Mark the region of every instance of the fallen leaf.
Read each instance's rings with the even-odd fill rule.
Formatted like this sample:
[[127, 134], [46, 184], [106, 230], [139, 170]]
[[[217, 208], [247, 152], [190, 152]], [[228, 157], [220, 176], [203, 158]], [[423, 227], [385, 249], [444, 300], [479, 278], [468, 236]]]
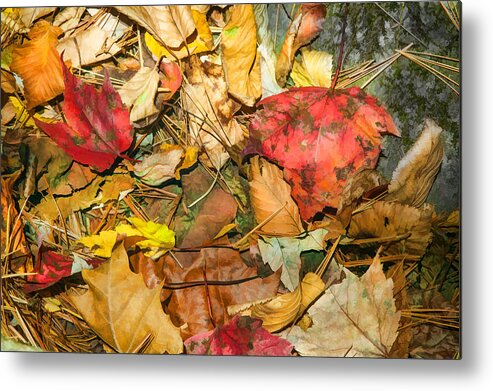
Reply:
[[293, 346], [287, 341], [271, 334], [262, 327], [262, 321], [244, 316], [236, 316], [226, 324], [211, 331], [199, 334], [190, 338], [185, 341], [185, 347], [188, 354], [213, 355], [238, 355], [261, 356], [289, 356]]
[[367, 95], [357, 87], [333, 92], [329, 89], [318, 87], [299, 87], [262, 100], [263, 109], [254, 114], [250, 127], [250, 137], [243, 154], [259, 154], [278, 163], [284, 170], [284, 176], [292, 186], [292, 195], [299, 207], [302, 219], [307, 220], [328, 206], [335, 208], [339, 205], [340, 195], [349, 177], [361, 168], [374, 168], [379, 158], [382, 134], [386, 133], [400, 135], [390, 116], [374, 97]]
[[305, 251], [314, 250], [323, 250], [325, 245], [324, 238], [327, 231], [321, 228], [298, 237], [261, 237], [258, 243], [263, 262], [269, 265], [274, 272], [282, 268], [281, 280], [285, 286], [290, 291], [295, 290], [299, 284], [299, 275], [301, 267], [301, 253]]
[[113, 231], [103, 231], [96, 235], [92, 235], [80, 238], [78, 242], [82, 244], [90, 249], [94, 255], [104, 258], [111, 258], [113, 248], [116, 242], [117, 236], [117, 232]]
[[114, 16], [110, 13], [104, 13], [99, 17], [88, 27], [84, 26], [60, 41], [57, 46], [58, 51], [64, 55], [64, 59], [69, 60], [73, 67], [80, 67], [93, 64], [115, 56], [122, 49], [118, 43], [119, 38], [123, 35], [123, 31], [128, 27], [118, 17]]
[[128, 260], [123, 244], [119, 244], [115, 249], [110, 260], [94, 270], [83, 270], [82, 275], [88, 286], [87, 292], [80, 296], [72, 295], [70, 299], [85, 320], [100, 337], [118, 353], [137, 353], [144, 342], [150, 339], [143, 352], [150, 354], [160, 354], [164, 353], [177, 354], [182, 353], [183, 345], [178, 328], [173, 325], [169, 317], [162, 309], [160, 299], [160, 286], [150, 290], [146, 287], [141, 275], [135, 274], [130, 271]]
[[101, 172], [111, 167], [117, 157], [123, 157], [122, 153], [129, 148], [133, 140], [133, 130], [130, 124], [129, 114], [127, 109], [123, 107], [120, 97], [111, 84], [107, 76], [101, 91], [97, 91], [94, 87], [86, 84], [71, 74], [67, 67], [62, 63], [65, 85], [65, 97], [63, 111], [67, 122], [46, 123], [35, 119], [35, 124], [49, 136], [66, 152], [76, 161], [90, 166]]
[[[215, 326], [224, 325], [230, 318], [227, 311], [228, 306], [273, 297], [277, 291], [279, 283], [279, 275], [273, 274], [264, 278], [258, 277], [257, 267], [248, 267], [242, 259], [238, 251], [230, 248], [205, 248], [198, 252], [192, 264], [185, 265], [181, 268], [172, 257], [166, 256], [166, 268], [164, 269], [166, 286], [163, 292], [165, 297], [171, 295], [168, 306], [169, 313], [174, 323], [178, 325], [187, 324], [181, 329], [184, 339], [202, 332], [213, 330]], [[165, 289], [174, 285], [180, 289]]]
[[145, 250], [144, 254], [152, 259], [156, 259], [162, 256], [170, 249], [174, 247], [175, 243], [175, 232], [170, 229], [164, 224], [160, 224], [149, 221], [145, 222], [140, 219], [135, 217], [127, 218], [130, 224], [121, 224], [116, 227], [116, 232], [120, 234], [125, 234], [129, 237], [136, 236], [141, 236], [146, 239], [139, 241], [135, 244], [140, 248]]
[[186, 38], [194, 32], [196, 28], [191, 9], [189, 5], [164, 5], [162, 6], [119, 6], [113, 7], [118, 11], [134, 20], [143, 27], [158, 41], [165, 46], [176, 49], [180, 47], [182, 43], [186, 42]]
[[24, 95], [27, 101], [27, 108], [31, 109], [54, 98], [63, 92], [65, 88], [61, 64], [59, 54], [56, 48], [57, 36], [63, 32], [59, 27], [53, 26], [45, 20], [41, 20], [31, 29], [28, 35], [30, 40], [25, 42], [22, 46], [15, 48], [12, 55], [12, 61], [10, 65], [10, 69], [21, 77], [24, 83]]
[[405, 254], [421, 256], [424, 254], [432, 238], [431, 228], [434, 209], [430, 204], [426, 204], [420, 209], [394, 202], [389, 202], [379, 201], [369, 208], [353, 216], [348, 229], [348, 236], [351, 238], [383, 238], [388, 244], [384, 245], [384, 249], [381, 254]]
[[164, 74], [165, 76], [163, 80], [161, 80], [161, 88], [169, 89], [169, 92], [164, 92], [164, 101], [169, 100], [181, 86], [182, 80], [182, 74], [180, 69], [178, 65], [174, 62], [164, 59], [160, 62], [160, 69]]
[[235, 109], [235, 103], [228, 96], [228, 90], [223, 71], [221, 66], [207, 62], [203, 64], [199, 58], [193, 57], [190, 61], [191, 65], [186, 72], [189, 82], [183, 86], [182, 104], [188, 115], [188, 124], [192, 145], [197, 146], [205, 151], [200, 160], [210, 167], [218, 169], [224, 165], [231, 156], [225, 151], [240, 143], [244, 138], [244, 129], [233, 116]]
[[53, 25], [61, 28], [63, 32], [67, 32], [71, 33], [73, 29], [75, 29], [78, 25], [82, 16], [87, 8], [83, 7], [65, 7], [58, 12], [54, 18]]
[[396, 310], [393, 295], [393, 281], [385, 277], [378, 255], [361, 279], [345, 268], [346, 277], [341, 283], [328, 288], [325, 294], [308, 309], [308, 314], [314, 323], [304, 332], [298, 325], [280, 335], [292, 342], [299, 355], [306, 356], [357, 357], [388, 357], [398, 333], [399, 322], [401, 314]]
[[305, 87], [314, 86], [330, 88], [332, 82], [331, 78], [332, 74], [332, 56], [328, 52], [322, 51], [302, 49], [301, 52], [301, 61], [295, 61], [290, 75], [294, 82], [296, 87]]
[[426, 119], [422, 132], [411, 148], [400, 161], [397, 167], [394, 171], [392, 177], [388, 190], [389, 194], [386, 198], [388, 200], [394, 200], [419, 208], [424, 204], [436, 177], [440, 169], [444, 153], [444, 146], [441, 136], [442, 130], [432, 119]]
[[30, 28], [33, 23], [38, 19], [49, 14], [54, 12], [56, 9], [56, 7], [20, 7], [18, 8], [13, 8], [13, 10], [20, 19], [22, 23], [26, 28]]
[[276, 332], [291, 324], [300, 316], [304, 311], [324, 290], [325, 284], [318, 275], [311, 273], [307, 273], [297, 288], [292, 292], [285, 293], [269, 299], [263, 300], [259, 303], [247, 303], [228, 307], [228, 314], [233, 315], [239, 312], [243, 315], [262, 320], [262, 327], [270, 332]]
[[325, 4], [307, 3], [303, 3], [288, 28], [285, 39], [277, 60], [275, 73], [278, 84], [283, 88], [286, 83], [286, 79], [290, 72], [296, 53], [300, 47], [305, 46], [318, 36], [322, 29], [322, 25], [326, 15], [326, 8]]
[[251, 200], [257, 222], [261, 223], [272, 217], [272, 219], [260, 228], [259, 232], [267, 235], [284, 236], [296, 236], [303, 232], [304, 230], [300, 217], [298, 207], [291, 196], [291, 187], [284, 181], [282, 171], [275, 165], [265, 160], [255, 157], [251, 159], [251, 179], [249, 183]]
[[118, 92], [120, 94], [122, 101], [130, 110], [130, 120], [134, 122], [152, 115], [158, 112], [158, 110], [154, 104], [154, 99], [158, 89], [159, 77], [156, 67], [152, 68], [146, 67], [145, 66], [140, 68], [138, 72], [119, 89]]
[[261, 94], [261, 83], [259, 55], [257, 53], [257, 36], [255, 18], [252, 4], [235, 4], [230, 9], [230, 19], [222, 31], [221, 41], [222, 57], [222, 61], [226, 79], [228, 84], [228, 92], [247, 106], [253, 106]]

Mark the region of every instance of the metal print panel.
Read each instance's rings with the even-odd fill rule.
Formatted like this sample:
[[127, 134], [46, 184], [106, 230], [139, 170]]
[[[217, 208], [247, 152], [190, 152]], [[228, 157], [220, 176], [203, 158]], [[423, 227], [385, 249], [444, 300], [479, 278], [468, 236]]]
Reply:
[[1, 122], [2, 130], [1, 227], [2, 269], [1, 351], [403, 358], [460, 359], [460, 2], [445, 2], [320, 3], [13, 8], [1, 9]]

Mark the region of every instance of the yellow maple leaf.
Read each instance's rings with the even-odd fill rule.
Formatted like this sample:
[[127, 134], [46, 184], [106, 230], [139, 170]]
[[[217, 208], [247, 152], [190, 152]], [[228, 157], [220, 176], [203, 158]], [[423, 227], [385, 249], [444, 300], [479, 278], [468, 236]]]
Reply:
[[111, 258], [113, 248], [116, 242], [117, 236], [117, 232], [109, 230], [111, 231], [103, 231], [97, 235], [93, 235], [81, 238], [78, 242], [89, 248], [94, 254], [94, 255], [106, 258]]

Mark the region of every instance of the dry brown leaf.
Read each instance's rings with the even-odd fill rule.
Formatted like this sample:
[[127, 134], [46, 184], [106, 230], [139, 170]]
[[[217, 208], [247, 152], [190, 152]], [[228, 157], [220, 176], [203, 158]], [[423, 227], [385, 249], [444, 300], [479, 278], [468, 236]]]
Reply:
[[150, 68], [144, 66], [129, 80], [118, 90], [124, 104], [129, 108], [131, 108], [130, 115], [130, 120], [134, 122], [152, 115], [159, 111], [154, 104], [154, 100], [158, 87], [159, 79], [159, 75], [157, 71], [157, 67]]
[[307, 273], [295, 291], [279, 295], [273, 298], [261, 301], [260, 303], [248, 303], [229, 307], [228, 312], [231, 316], [241, 312], [242, 315], [246, 315], [262, 320], [262, 327], [271, 332], [275, 332], [280, 330], [292, 323], [323, 291], [325, 285], [319, 276], [313, 273]]
[[164, 353], [177, 354], [182, 353], [183, 345], [178, 328], [174, 326], [169, 317], [163, 311], [160, 300], [160, 286], [153, 289], [147, 288], [143, 280], [142, 275], [131, 272], [127, 255], [123, 244], [118, 244], [110, 260], [93, 270], [83, 270], [82, 275], [89, 288], [87, 292], [79, 296], [70, 296], [71, 301], [94, 331], [109, 345], [118, 353], [137, 353], [145, 341], [150, 340], [143, 353], [160, 354]]
[[378, 255], [361, 279], [345, 268], [346, 278], [341, 283], [328, 288], [325, 294], [312, 305], [308, 311], [313, 323], [306, 331], [298, 326], [281, 334], [282, 337], [288, 339], [302, 356], [361, 357], [389, 357], [392, 346], [397, 336], [401, 314], [396, 309], [393, 296], [393, 281], [385, 277]]
[[191, 9], [189, 5], [166, 5], [162, 6], [114, 6], [118, 11], [134, 20], [147, 30], [155, 39], [164, 45], [173, 48], [177, 48], [194, 32], [196, 28]]
[[57, 38], [62, 31], [59, 27], [53, 26], [45, 20], [41, 20], [32, 28], [28, 35], [30, 39], [13, 51], [10, 69], [21, 77], [24, 83], [24, 95], [27, 101], [27, 108], [30, 109], [48, 101], [62, 93], [65, 87], [62, 72], [60, 57], [56, 47], [58, 42]]
[[441, 137], [442, 129], [432, 119], [426, 119], [423, 130], [420, 135], [411, 148], [401, 160], [394, 172], [388, 189], [389, 193], [386, 200], [395, 200], [419, 208], [424, 204], [436, 177], [440, 169], [444, 153], [444, 146]]
[[255, 18], [252, 4], [235, 4], [230, 9], [230, 18], [222, 32], [221, 49], [222, 47], [222, 60], [228, 87], [229, 93], [246, 105], [252, 107], [261, 94], [260, 60], [257, 50], [257, 36]]
[[15, 8], [14, 11], [20, 19], [25, 28], [30, 28], [34, 21], [55, 11], [56, 7], [28, 7], [24, 8]]
[[66, 7], [61, 10], [56, 16], [52, 24], [59, 27], [66, 33], [70, 34], [74, 28], [76, 28], [78, 25], [82, 16], [86, 9], [85, 7]]
[[7, 71], [2, 68], [0, 71], [1, 71], [0, 82], [1, 80], [1, 88], [6, 94], [10, 94], [16, 91], [16, 83], [15, 78], [12, 73]]
[[390, 202], [378, 201], [370, 208], [354, 215], [348, 229], [348, 237], [360, 239], [367, 238], [379, 238], [384, 239], [385, 246], [382, 253], [386, 255], [399, 254], [405, 254], [421, 256], [424, 254], [432, 238], [431, 228], [433, 219], [434, 209], [431, 204], [426, 204], [420, 209], [394, 202]]
[[[180, 325], [186, 323], [188, 327], [182, 328], [182, 335], [185, 339], [193, 335], [210, 330], [227, 322], [230, 318], [227, 312], [227, 306], [268, 298], [274, 296], [279, 286], [279, 274], [274, 274], [265, 278], [256, 278], [238, 283], [228, 284], [228, 281], [248, 279], [257, 276], [257, 268], [247, 266], [242, 259], [238, 251], [226, 248], [207, 248], [201, 250], [193, 264], [182, 269], [177, 264], [172, 257], [166, 257], [167, 268], [165, 268], [166, 284], [189, 282], [192, 286], [184, 288], [163, 291], [164, 296], [171, 295], [168, 309], [173, 322]], [[204, 278], [210, 283], [206, 286], [204, 282]], [[217, 282], [222, 282], [226, 285], [218, 285]]]
[[233, 116], [236, 107], [234, 101], [228, 97], [228, 91], [222, 66], [208, 62], [202, 63], [200, 59], [195, 56], [190, 59], [191, 66], [187, 70], [188, 83], [183, 86], [182, 100], [184, 109], [188, 114], [188, 123], [192, 144], [204, 149], [205, 153], [201, 157], [201, 161], [208, 166], [218, 169], [224, 165], [230, 156], [226, 151], [226, 147], [229, 149], [244, 140], [244, 129]]
[[64, 60], [70, 60], [73, 67], [79, 67], [89, 65], [107, 59], [118, 53], [121, 49], [117, 42], [119, 38], [115, 32], [122, 30], [125, 26], [118, 18], [109, 13], [105, 13], [104, 15], [97, 19], [97, 21], [88, 27], [84, 27], [75, 31], [72, 35], [60, 41], [57, 48], [60, 53], [64, 52]]
[[251, 194], [251, 200], [257, 222], [260, 223], [270, 217], [276, 212], [280, 210], [271, 220], [260, 229], [260, 232], [267, 235], [286, 236], [294, 236], [298, 235], [304, 231], [300, 216], [298, 207], [291, 196], [291, 189], [287, 182], [284, 181], [282, 171], [274, 164], [256, 156], [251, 159], [251, 175], [252, 179], [249, 183]]

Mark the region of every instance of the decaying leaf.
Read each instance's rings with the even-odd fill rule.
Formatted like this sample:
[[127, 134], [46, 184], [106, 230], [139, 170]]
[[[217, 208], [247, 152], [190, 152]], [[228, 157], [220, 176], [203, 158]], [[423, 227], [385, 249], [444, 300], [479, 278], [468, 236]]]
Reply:
[[309, 308], [308, 313], [314, 323], [305, 331], [298, 326], [281, 334], [292, 343], [299, 354], [305, 356], [358, 357], [388, 357], [398, 333], [399, 322], [401, 314], [396, 310], [393, 295], [393, 281], [385, 277], [378, 255], [361, 279], [345, 268], [346, 278], [339, 284], [329, 287], [324, 295]]
[[168, 315], [163, 312], [160, 300], [160, 286], [149, 290], [145, 285], [142, 276], [131, 272], [128, 259], [123, 244], [118, 244], [110, 260], [94, 270], [83, 270], [82, 275], [88, 286], [88, 291], [81, 295], [71, 295], [70, 299], [87, 322], [102, 339], [118, 353], [137, 353], [144, 346], [143, 353], [153, 354], [160, 354], [164, 353], [177, 354], [182, 353], [183, 345], [178, 328], [173, 325]]
[[388, 189], [389, 193], [387, 200], [394, 200], [419, 208], [424, 204], [440, 168], [444, 153], [444, 148], [441, 136], [442, 130], [433, 120], [427, 118], [422, 132], [411, 148], [401, 160], [394, 172]]
[[247, 303], [229, 307], [227, 312], [231, 315], [241, 312], [242, 315], [247, 315], [262, 320], [262, 327], [271, 332], [276, 332], [293, 323], [303, 311], [323, 292], [325, 284], [318, 275], [311, 273], [307, 273], [297, 288], [292, 292], [285, 293], [269, 299], [260, 301], [260, 303]]
[[224, 325], [229, 319], [227, 311], [228, 306], [243, 303], [264, 299], [274, 296], [277, 291], [279, 283], [279, 276], [275, 274], [265, 278], [259, 277], [256, 267], [249, 267], [245, 264], [237, 250], [225, 248], [205, 248], [200, 251], [191, 265], [189, 264], [182, 269], [172, 257], [166, 256], [165, 280], [167, 287], [181, 286], [181, 289], [164, 289], [165, 297], [171, 295], [168, 308], [171, 317], [174, 323], [178, 325], [186, 324], [188, 326], [182, 328], [182, 335], [186, 338], [199, 333], [213, 330], [215, 326]]
[[352, 217], [348, 230], [348, 236], [352, 238], [381, 238], [384, 243], [384, 247], [383, 254], [405, 254], [421, 256], [423, 255], [431, 240], [432, 236], [431, 229], [434, 209], [430, 204], [426, 204], [420, 209], [394, 202], [388, 202], [380, 201], [375, 203], [372, 207], [361, 212]]
[[156, 68], [142, 67], [139, 71], [118, 90], [123, 103], [130, 109], [130, 120], [134, 122], [152, 115], [159, 111], [154, 104], [154, 100], [158, 87], [159, 79], [159, 75]]
[[107, 76], [101, 91], [97, 91], [94, 87], [86, 84], [81, 80], [71, 74], [68, 68], [62, 62], [65, 86], [65, 97], [63, 111], [67, 122], [46, 123], [35, 119], [36, 125], [52, 138], [57, 144], [75, 160], [83, 164], [87, 164], [101, 172], [109, 168], [119, 156], [129, 148], [133, 140], [133, 130], [130, 124], [128, 109], [124, 108], [120, 97], [111, 84]]
[[292, 195], [298, 204], [303, 219], [307, 220], [327, 206], [337, 208], [342, 190], [351, 174], [363, 168], [374, 168], [379, 158], [382, 134], [400, 135], [391, 117], [373, 96], [368, 95], [356, 87], [345, 90], [337, 90], [333, 92], [329, 89], [318, 87], [300, 87], [262, 100], [263, 109], [256, 113], [250, 125], [250, 137], [243, 155], [255, 153], [277, 162], [284, 170], [284, 176], [292, 186]]
[[184, 5], [166, 5], [162, 6], [115, 6], [118, 11], [134, 20], [147, 30], [155, 39], [164, 45], [175, 49], [179, 48], [196, 29], [192, 13], [190, 6]]
[[184, 85], [182, 98], [184, 109], [188, 114], [189, 130], [193, 145], [203, 148], [206, 152], [201, 157], [201, 161], [211, 167], [218, 169], [223, 166], [230, 157], [226, 150], [240, 143], [244, 138], [244, 129], [233, 116], [235, 109], [235, 104], [228, 96], [228, 90], [223, 71], [221, 66], [208, 62], [202, 63], [198, 57], [190, 58], [191, 66], [187, 72], [189, 84]]
[[228, 92], [247, 106], [253, 106], [261, 94], [260, 60], [257, 51], [257, 36], [255, 18], [252, 4], [235, 4], [230, 9], [230, 19], [223, 29], [221, 42], [223, 67], [228, 85]]
[[301, 52], [301, 61], [295, 61], [293, 64], [293, 68], [290, 75], [294, 82], [296, 87], [305, 87], [314, 86], [330, 88], [332, 82], [331, 78], [332, 74], [332, 56], [328, 52], [322, 51], [302, 49]]
[[327, 232], [325, 229], [321, 228], [298, 237], [261, 237], [258, 243], [263, 262], [269, 265], [274, 272], [282, 268], [281, 280], [285, 286], [290, 291], [295, 290], [299, 284], [299, 276], [301, 265], [301, 253], [305, 251], [314, 250], [322, 250], [325, 246], [324, 237]]
[[257, 319], [253, 319], [246, 316], [236, 316], [226, 324], [211, 331], [199, 334], [192, 337], [185, 341], [186, 350], [188, 354], [215, 355], [241, 355], [264, 356], [289, 356], [293, 346], [287, 341], [277, 336], [272, 335], [262, 327], [262, 322]]
[[304, 230], [300, 217], [298, 207], [291, 196], [291, 188], [283, 179], [282, 171], [275, 165], [265, 160], [255, 157], [251, 159], [251, 180], [249, 183], [251, 195], [251, 200], [257, 222], [261, 223], [270, 218], [272, 219], [266, 224], [258, 232], [268, 235], [283, 236], [296, 236], [303, 232]]
[[59, 54], [56, 48], [57, 40], [57, 36], [63, 32], [59, 27], [53, 26], [45, 20], [41, 20], [31, 29], [28, 35], [30, 40], [25, 42], [23, 45], [14, 49], [10, 66], [11, 70], [19, 75], [24, 80], [24, 94], [27, 101], [27, 106], [29, 110], [56, 97], [64, 91], [64, 79]]
[[325, 4], [307, 3], [303, 3], [288, 28], [285, 39], [277, 60], [275, 73], [278, 84], [283, 88], [286, 83], [286, 79], [291, 69], [295, 55], [299, 48], [306, 45], [316, 38], [322, 29], [322, 24], [325, 18], [326, 12]]

